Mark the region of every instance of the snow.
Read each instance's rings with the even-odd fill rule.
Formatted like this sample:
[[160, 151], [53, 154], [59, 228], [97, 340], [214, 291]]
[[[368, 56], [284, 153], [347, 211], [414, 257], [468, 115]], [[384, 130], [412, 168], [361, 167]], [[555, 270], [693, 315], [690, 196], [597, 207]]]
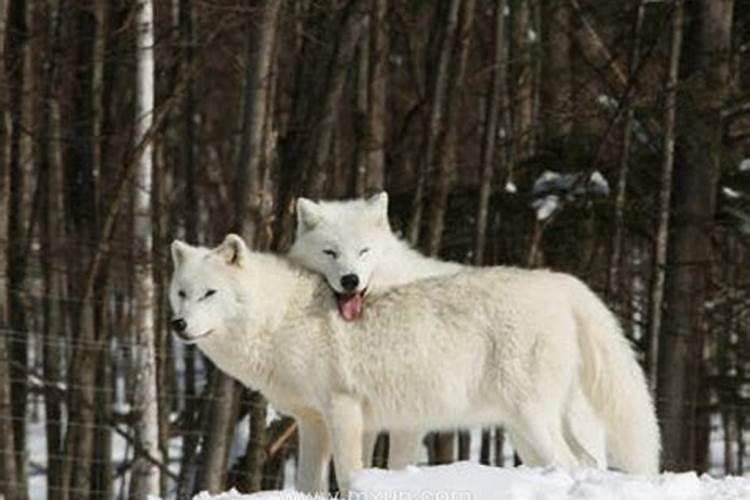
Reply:
[[723, 187], [722, 190], [723, 195], [728, 198], [733, 199], [738, 199], [742, 197], [741, 193], [731, 188], [727, 187]]
[[[693, 473], [667, 473], [654, 477], [635, 476], [611, 471], [583, 470], [570, 473], [556, 468], [497, 468], [466, 462], [432, 467], [410, 467], [402, 471], [389, 471], [378, 469], [365, 470], [354, 478], [352, 499], [357, 500], [526, 500], [750, 500], [750, 479], [735, 476], [719, 479]], [[194, 500], [311, 500], [318, 497], [307, 496], [290, 490], [247, 495], [231, 492], [213, 496], [203, 493], [196, 496]]]
[[542, 221], [547, 219], [553, 215], [561, 206], [560, 200], [557, 195], [547, 195], [532, 202], [532, 208], [534, 208], [536, 212], [537, 220]]

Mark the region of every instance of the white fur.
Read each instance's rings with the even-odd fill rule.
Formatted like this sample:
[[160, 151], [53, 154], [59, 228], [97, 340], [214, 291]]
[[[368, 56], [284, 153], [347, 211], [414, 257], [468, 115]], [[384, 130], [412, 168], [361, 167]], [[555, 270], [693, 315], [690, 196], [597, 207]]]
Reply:
[[[451, 275], [471, 267], [427, 257], [412, 248], [393, 233], [388, 222], [388, 193], [382, 192], [367, 199], [339, 200], [314, 202], [300, 197], [297, 202], [297, 229], [295, 241], [288, 254], [295, 263], [323, 275], [334, 290], [341, 293], [340, 278], [348, 274], [356, 274], [360, 280], [358, 291], [367, 290], [369, 296], [380, 294], [394, 287], [437, 276]], [[580, 438], [572, 441], [582, 445], [573, 447], [578, 458], [603, 468], [607, 465], [604, 430], [599, 420], [584, 397], [575, 397], [565, 421], [567, 432], [577, 434]], [[391, 434], [388, 464], [389, 468], [398, 469], [417, 462], [422, 444], [421, 435], [411, 435], [405, 431]], [[369, 465], [376, 436], [366, 435], [365, 440], [365, 464]], [[521, 456], [529, 456], [521, 450], [526, 445], [509, 429], [510, 440]], [[333, 256], [326, 252], [334, 251]]]
[[[382, 292], [392, 287], [431, 277], [456, 273], [465, 268], [461, 265], [427, 257], [414, 250], [392, 233], [388, 220], [388, 196], [384, 191], [367, 199], [316, 202], [300, 197], [297, 202], [297, 215], [298, 221], [295, 241], [288, 254], [289, 258], [306, 268], [324, 275], [332, 288], [341, 293], [340, 278], [347, 274], [357, 274], [360, 280], [358, 291], [367, 289], [369, 294]], [[336, 257], [326, 254], [324, 250], [334, 250]]]
[[171, 248], [175, 269], [170, 288], [170, 302], [175, 316], [188, 324], [183, 336], [193, 340], [220, 368], [243, 383], [263, 392], [275, 407], [299, 420], [301, 465], [298, 486], [306, 492], [322, 491], [324, 467], [331, 450], [342, 490], [347, 491], [352, 474], [363, 466], [363, 432], [385, 429], [410, 432], [502, 423], [517, 436], [524, 459], [529, 465], [558, 465], [569, 469], [583, 465], [574, 452], [578, 437], [564, 428], [570, 402], [584, 397], [601, 417], [610, 437], [615, 435], [613, 452], [627, 472], [657, 473], [660, 435], [642, 372], [610, 312], [583, 283], [565, 274], [498, 267], [469, 270], [452, 276], [425, 280], [371, 297], [362, 321], [346, 322], [340, 318], [330, 290], [320, 278], [276, 256], [250, 252], [238, 236], [231, 235], [216, 249], [196, 248], [176, 241]]

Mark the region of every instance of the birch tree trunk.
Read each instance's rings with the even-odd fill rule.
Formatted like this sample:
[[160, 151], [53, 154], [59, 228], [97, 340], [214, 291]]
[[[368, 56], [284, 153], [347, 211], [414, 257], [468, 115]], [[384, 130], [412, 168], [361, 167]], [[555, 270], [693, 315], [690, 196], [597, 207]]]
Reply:
[[[139, 452], [134, 463], [131, 482], [130, 498], [141, 499], [149, 495], [159, 496], [160, 490], [160, 470], [152, 461], [160, 461], [161, 451], [159, 445], [159, 424], [156, 356], [155, 349], [153, 249], [152, 204], [152, 176], [153, 146], [151, 140], [142, 149], [135, 172], [134, 215], [134, 242], [136, 246], [135, 279], [136, 342], [134, 356], [135, 370], [137, 374], [134, 398], [134, 411], [138, 418], [135, 429]], [[154, 26], [153, 5], [151, 0], [139, 0], [136, 6], [136, 44], [137, 64], [136, 85], [135, 144], [141, 143], [152, 125], [153, 119], [155, 86], [154, 81]]]

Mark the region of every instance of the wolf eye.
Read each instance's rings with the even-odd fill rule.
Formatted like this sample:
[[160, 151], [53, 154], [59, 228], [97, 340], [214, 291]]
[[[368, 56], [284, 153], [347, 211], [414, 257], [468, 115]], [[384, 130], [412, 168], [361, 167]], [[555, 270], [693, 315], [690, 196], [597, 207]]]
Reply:
[[370, 251], [370, 248], [368, 247], [364, 247], [366, 248], [361, 249], [359, 254], [362, 256], [366, 254]]
[[338, 257], [338, 253], [335, 251], [331, 249], [327, 249], [323, 250], [323, 253], [335, 259]]
[[206, 291], [203, 297], [203, 298], [207, 298], [215, 294], [216, 292], [216, 290], [212, 289], [210, 289]]
[[178, 296], [181, 298], [186, 298], [186, 294], [184, 290], [179, 290], [178, 292]]

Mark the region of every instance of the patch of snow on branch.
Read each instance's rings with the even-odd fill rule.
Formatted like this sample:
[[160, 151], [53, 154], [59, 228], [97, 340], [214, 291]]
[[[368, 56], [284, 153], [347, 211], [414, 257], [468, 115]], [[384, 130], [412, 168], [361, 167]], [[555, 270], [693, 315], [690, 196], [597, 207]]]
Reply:
[[578, 172], [567, 174], [562, 174], [554, 171], [546, 170], [535, 180], [532, 189], [534, 199], [531, 204], [536, 212], [537, 219], [541, 221], [548, 218], [564, 206], [565, 202], [574, 200], [578, 196], [589, 194], [607, 197], [610, 193], [610, 187], [607, 181], [599, 171], [593, 171], [586, 181], [582, 181], [583, 172]]

